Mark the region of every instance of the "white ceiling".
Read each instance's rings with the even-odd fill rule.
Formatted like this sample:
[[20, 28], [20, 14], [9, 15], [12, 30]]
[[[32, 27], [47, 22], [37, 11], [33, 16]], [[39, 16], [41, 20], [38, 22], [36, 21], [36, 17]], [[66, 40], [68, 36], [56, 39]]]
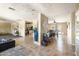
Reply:
[[77, 10], [77, 6], [78, 4], [71, 3], [73, 4], [69, 3], [65, 3], [67, 4], [61, 3], [54, 3], [50, 4], [46, 3], [47, 4], [30, 4], [32, 7], [33, 8], [37, 10], [42, 12], [44, 14], [51, 18], [54, 18], [56, 21], [61, 22], [66, 21], [70, 19], [70, 14], [76, 10]]
[[[0, 4], [0, 18], [4, 20], [7, 20], [5, 19], [10, 20], [25, 20], [36, 19], [36, 15], [37, 13], [31, 11], [33, 10], [29, 8], [27, 4]], [[15, 9], [16, 10], [12, 10], [8, 8], [11, 7]], [[33, 14], [34, 14], [34, 15], [33, 16]]]
[[[18, 3], [20, 4], [15, 3], [13, 4], [0, 4], [0, 17], [3, 19], [15, 20], [19, 20], [23, 19], [21, 20], [25, 19], [23, 20], [27, 19], [25, 20], [36, 19], [37, 17], [37, 13], [40, 12], [44, 14], [50, 18], [56, 19], [55, 20], [60, 22], [64, 22], [70, 19], [70, 14], [76, 10], [78, 9], [76, 8], [78, 4], [70, 3], [63, 4], [65, 3], [61, 4], [63, 3], [45, 3], [41, 4], [33, 3]], [[8, 9], [8, 7], [13, 7], [11, 8], [17, 9], [13, 11], [13, 10]]]

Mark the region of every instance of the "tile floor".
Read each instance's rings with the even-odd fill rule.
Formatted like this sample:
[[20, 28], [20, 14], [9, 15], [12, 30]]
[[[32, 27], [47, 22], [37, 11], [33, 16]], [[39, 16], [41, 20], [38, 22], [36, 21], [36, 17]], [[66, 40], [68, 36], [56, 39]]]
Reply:
[[[65, 36], [59, 35], [58, 39], [52, 39], [51, 45], [50, 43], [48, 46], [44, 47], [40, 47], [36, 46], [33, 44], [33, 40], [32, 36], [28, 35], [30, 36], [26, 36], [25, 43], [26, 41], [26, 46], [28, 46], [28, 48], [32, 50], [32, 52], [33, 50], [35, 54], [43, 56], [43, 55], [48, 56], [62, 56], [60, 55], [66, 56], [64, 55], [69, 56], [75, 56], [75, 46], [72, 46], [67, 43], [67, 40]], [[36, 53], [36, 51], [37, 51], [37, 52]]]
[[[67, 43], [67, 41], [66, 36], [59, 35], [58, 39], [50, 39], [52, 40], [50, 44], [47, 46], [46, 47], [38, 46], [33, 43], [33, 39], [32, 35], [27, 35], [23, 44], [21, 45], [18, 46], [20, 47], [16, 46], [15, 48], [9, 49], [1, 53], [0, 54], [2, 56], [75, 56], [75, 46], [72, 46]], [[12, 52], [12, 53], [11, 54], [11, 52]]]

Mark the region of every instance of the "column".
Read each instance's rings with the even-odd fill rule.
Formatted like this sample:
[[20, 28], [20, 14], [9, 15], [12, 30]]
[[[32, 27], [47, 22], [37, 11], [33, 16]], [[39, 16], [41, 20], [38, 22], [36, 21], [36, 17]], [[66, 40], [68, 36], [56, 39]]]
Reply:
[[75, 45], [75, 13], [74, 11], [71, 15], [71, 40], [72, 42], [71, 41], [72, 45]]
[[48, 30], [48, 19], [45, 15], [40, 13], [39, 15], [38, 24], [38, 36], [39, 34], [38, 38], [39, 44], [41, 47], [41, 43], [43, 39], [43, 33], [47, 32]]

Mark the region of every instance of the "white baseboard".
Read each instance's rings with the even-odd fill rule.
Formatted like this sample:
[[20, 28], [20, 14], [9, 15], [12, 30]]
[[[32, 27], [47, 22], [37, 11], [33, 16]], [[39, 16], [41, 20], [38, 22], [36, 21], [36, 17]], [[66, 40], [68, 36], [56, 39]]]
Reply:
[[41, 45], [37, 42], [35, 41], [34, 40], [34, 44], [38, 45], [39, 46]]

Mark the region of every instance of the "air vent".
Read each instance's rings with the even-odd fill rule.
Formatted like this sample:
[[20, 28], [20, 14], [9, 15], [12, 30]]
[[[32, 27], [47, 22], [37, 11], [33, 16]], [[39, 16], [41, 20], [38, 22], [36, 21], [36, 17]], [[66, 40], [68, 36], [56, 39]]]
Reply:
[[11, 7], [8, 7], [9, 9], [14, 11], [15, 9]]
[[34, 9], [32, 9], [32, 11], [37, 11]]

